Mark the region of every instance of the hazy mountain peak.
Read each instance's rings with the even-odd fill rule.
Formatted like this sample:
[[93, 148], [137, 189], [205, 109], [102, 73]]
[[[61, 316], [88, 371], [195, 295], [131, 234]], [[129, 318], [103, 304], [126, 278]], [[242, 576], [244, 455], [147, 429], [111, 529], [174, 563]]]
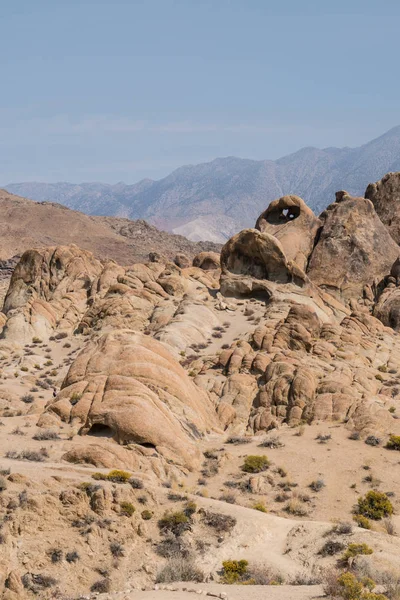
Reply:
[[272, 199], [291, 193], [301, 196], [316, 213], [321, 212], [334, 198], [334, 193], [339, 189], [346, 189], [352, 194], [363, 195], [368, 183], [380, 179], [386, 172], [400, 170], [400, 125], [394, 127], [377, 138], [357, 148], [341, 148], [329, 147], [322, 149], [308, 146], [277, 160], [255, 160], [230, 156], [216, 158], [208, 162], [195, 165], [184, 165], [158, 181], [144, 179], [133, 185], [127, 185], [122, 182], [113, 185], [100, 183], [71, 184], [67, 182], [49, 184], [37, 182], [8, 184], [6, 190], [36, 200], [47, 200], [57, 202], [92, 215], [111, 215], [146, 219], [159, 227], [172, 231], [186, 232], [189, 237], [223, 241], [232, 233], [240, 229], [253, 226], [256, 218]]

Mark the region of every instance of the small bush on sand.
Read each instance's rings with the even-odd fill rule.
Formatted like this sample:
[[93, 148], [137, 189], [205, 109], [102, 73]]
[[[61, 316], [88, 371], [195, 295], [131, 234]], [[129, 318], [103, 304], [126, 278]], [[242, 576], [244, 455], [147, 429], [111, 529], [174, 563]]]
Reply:
[[393, 511], [393, 507], [386, 494], [371, 489], [365, 496], [358, 499], [358, 504], [356, 508], [356, 513], [374, 520], [379, 520], [385, 517], [392, 515]]
[[400, 436], [392, 435], [390, 435], [390, 437], [386, 445], [386, 447], [387, 449], [400, 451]]
[[232, 436], [227, 439], [226, 443], [236, 445], [248, 444], [253, 440], [249, 437], [237, 436]]
[[350, 543], [339, 561], [344, 565], [348, 565], [351, 561], [353, 559], [358, 556], [363, 555], [369, 555], [373, 553], [373, 550], [365, 543]]
[[221, 582], [227, 584], [233, 584], [241, 582], [246, 577], [248, 568], [248, 560], [227, 560], [222, 563], [223, 568]]
[[352, 573], [347, 571], [341, 574], [333, 572], [327, 575], [324, 590], [325, 594], [330, 598], [336, 598], [346, 600], [387, 600], [387, 596], [381, 594], [377, 594], [372, 591], [375, 587], [375, 582], [369, 578], [364, 578], [360, 580]]
[[268, 456], [262, 455], [247, 455], [244, 462], [242, 466], [242, 471], [249, 473], [259, 473], [268, 469], [270, 462], [267, 457]]
[[44, 590], [53, 587], [58, 581], [52, 577], [42, 574], [25, 573], [21, 579], [24, 588], [36, 594], [40, 593]]
[[47, 440], [57, 440], [61, 439], [57, 432], [56, 431], [47, 429], [48, 430], [41, 430], [35, 433], [33, 437], [34, 440], [44, 441]]
[[136, 510], [132, 503], [128, 502], [121, 502], [120, 505], [120, 510], [122, 515], [130, 517], [134, 514], [135, 510]]
[[158, 521], [158, 525], [160, 530], [164, 533], [168, 532], [172, 533], [176, 536], [180, 536], [184, 531], [190, 530], [190, 521], [188, 517], [182, 512], [167, 513]]
[[318, 479], [313, 481], [312, 481], [309, 486], [314, 492], [318, 492], [322, 490], [325, 486], [326, 485], [323, 479]]
[[203, 515], [203, 522], [208, 526], [213, 528], [219, 533], [225, 532], [229, 532], [235, 527], [236, 523], [236, 518], [229, 515], [207, 511]]
[[110, 581], [108, 578], [104, 578], [100, 580], [99, 580], [92, 584], [90, 591], [93, 592], [101, 593], [105, 593], [109, 592], [111, 588]]
[[131, 478], [130, 477], [129, 482], [133, 489], [143, 489], [144, 487], [143, 481], [139, 479], [135, 478]]
[[196, 565], [193, 559], [184, 558], [180, 557], [176, 557], [169, 560], [165, 566], [158, 572], [156, 579], [156, 583], [168, 583], [177, 581], [182, 582], [186, 582], [191, 581], [196, 582], [200, 582], [204, 581], [204, 574]]
[[341, 552], [345, 549], [345, 544], [342, 544], [344, 543], [333, 540], [327, 540], [318, 553], [322, 556], [333, 556]]
[[362, 515], [354, 515], [353, 519], [356, 524], [360, 527], [367, 530], [371, 529], [372, 526], [370, 520], [366, 517]]
[[264, 513], [267, 513], [268, 511], [264, 503], [265, 502], [259, 501], [253, 505], [253, 509]]
[[131, 473], [121, 470], [114, 469], [116, 470], [111, 470], [108, 474], [98, 473], [92, 474], [92, 478], [96, 480], [103, 480], [110, 481], [116, 483], [125, 483], [129, 481], [131, 477]]
[[21, 401], [27, 404], [30, 404], [34, 402], [34, 396], [31, 394], [25, 394], [21, 397]]

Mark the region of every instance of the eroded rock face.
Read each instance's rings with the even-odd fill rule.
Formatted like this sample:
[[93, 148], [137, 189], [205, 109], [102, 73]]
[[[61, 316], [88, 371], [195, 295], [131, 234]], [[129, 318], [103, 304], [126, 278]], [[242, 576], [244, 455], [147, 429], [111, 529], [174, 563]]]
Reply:
[[215, 252], [210, 251], [208, 252], [204, 251], [196, 255], [193, 260], [193, 266], [200, 268], [204, 270], [212, 270], [219, 269], [220, 265], [220, 255]]
[[399, 253], [398, 247], [379, 218], [374, 209], [372, 202], [363, 198], [354, 198], [343, 192], [339, 192], [335, 203], [331, 204], [320, 217], [323, 222], [323, 227], [318, 241], [311, 255], [307, 271], [309, 278], [317, 285], [322, 287], [333, 294], [346, 299], [362, 297], [364, 286], [380, 280], [389, 273], [392, 265]]
[[7, 319], [2, 336], [13, 340], [22, 342], [31, 340], [33, 336], [48, 337], [56, 326], [61, 330], [72, 330], [77, 323], [80, 315], [85, 311], [88, 300], [92, 294], [92, 284], [99, 276], [102, 270], [102, 264], [89, 252], [72, 245], [38, 250], [30, 250], [24, 253], [13, 273], [3, 309]]
[[63, 388], [48, 410], [64, 421], [79, 425], [81, 434], [99, 431], [109, 432], [119, 443], [134, 444], [151, 449], [166, 460], [190, 468], [197, 464], [199, 455], [193, 442], [217, 424], [213, 408], [206, 394], [197, 388], [182, 368], [163, 345], [150, 337], [127, 330], [120, 330], [103, 336], [98, 340], [89, 344], [73, 363], [63, 384]]
[[347, 316], [340, 321], [335, 318], [323, 323], [311, 306], [272, 302], [268, 306], [264, 318], [246, 341], [239, 341], [221, 352], [218, 363], [221, 370], [219, 377], [210, 378], [211, 372], [205, 369], [201, 370], [195, 381], [219, 397], [217, 411], [224, 428], [235, 433], [266, 431], [285, 423], [294, 426], [301, 422], [326, 421], [344, 422], [349, 429], [356, 429], [364, 435], [379, 432], [388, 434], [396, 425], [388, 410], [390, 403], [400, 398], [400, 391], [390, 376], [381, 377], [381, 372], [390, 372], [400, 357], [400, 343], [392, 332], [386, 330], [382, 323], [365, 312]]
[[247, 295], [258, 292], [264, 293], [268, 298], [271, 294], [271, 288], [267, 282], [284, 284], [294, 282], [299, 285], [304, 284], [305, 275], [295, 264], [289, 263], [279, 240], [269, 233], [263, 233], [255, 229], [246, 229], [235, 235], [226, 243], [221, 252], [221, 293], [228, 295]]
[[398, 245], [400, 242], [400, 172], [390, 172], [377, 182], [369, 184], [365, 193], [365, 198], [369, 199], [373, 204], [376, 212], [381, 220], [387, 228], [391, 236]]
[[277, 238], [280, 242], [288, 260], [293, 261], [303, 270], [305, 270], [310, 255], [314, 246], [315, 239], [322, 223], [300, 197], [293, 195], [288, 195], [271, 202], [267, 209], [258, 217], [255, 228], [264, 233], [268, 233]]

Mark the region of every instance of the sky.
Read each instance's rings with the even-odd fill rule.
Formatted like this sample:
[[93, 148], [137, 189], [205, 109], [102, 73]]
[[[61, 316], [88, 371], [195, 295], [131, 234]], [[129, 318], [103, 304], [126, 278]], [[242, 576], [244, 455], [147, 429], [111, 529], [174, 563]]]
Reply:
[[398, 30], [400, 3], [396, 0], [206, 0], [16, 0], [0, 3], [0, 184], [25, 181], [92, 181], [133, 183], [145, 177], [159, 179], [181, 165], [205, 162], [224, 155], [257, 159], [275, 159], [306, 146], [358, 146], [400, 124], [400, 94]]

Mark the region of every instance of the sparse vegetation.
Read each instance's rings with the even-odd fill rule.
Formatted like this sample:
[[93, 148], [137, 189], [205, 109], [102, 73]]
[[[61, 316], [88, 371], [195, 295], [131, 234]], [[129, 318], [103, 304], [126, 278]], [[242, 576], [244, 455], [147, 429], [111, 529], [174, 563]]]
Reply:
[[166, 513], [158, 522], [159, 529], [164, 533], [169, 532], [176, 536], [180, 536], [185, 531], [190, 530], [190, 520], [188, 516], [182, 511], [180, 512], [179, 511], [172, 513]]
[[223, 569], [222, 568], [223, 573], [222, 575], [221, 582], [227, 584], [233, 584], [241, 582], [247, 576], [248, 562], [247, 560], [227, 560], [222, 563]]
[[108, 474], [104, 474], [99, 472], [92, 474], [92, 478], [96, 480], [101, 480], [110, 481], [116, 483], [127, 483], [131, 477], [131, 473], [121, 470], [113, 469]]
[[239, 436], [232, 436], [227, 439], [226, 443], [236, 445], [248, 444], [253, 440], [249, 437]]
[[320, 556], [333, 556], [341, 552], [345, 549], [345, 545], [341, 542], [330, 539], [326, 541], [319, 552]]
[[313, 481], [312, 481], [309, 486], [314, 492], [318, 492], [322, 490], [325, 486], [326, 485], [323, 479], [318, 479]]
[[365, 543], [350, 543], [341, 558], [340, 562], [345, 565], [349, 565], [353, 559], [357, 556], [364, 555], [369, 555], [373, 553], [373, 550]]
[[244, 462], [242, 466], [242, 471], [249, 473], [259, 473], [267, 470], [270, 465], [270, 461], [268, 460], [267, 456], [263, 455], [259, 456], [260, 455], [247, 455]]
[[19, 460], [24, 460], [36, 462], [44, 462], [49, 456], [48, 452], [46, 448], [41, 448], [40, 451], [26, 450], [22, 450], [21, 452], [13, 451], [7, 451], [5, 455], [7, 459], [8, 458]]
[[186, 582], [191, 581], [196, 582], [200, 582], [204, 581], [204, 573], [197, 567], [192, 558], [175, 557], [170, 559], [165, 566], [161, 568], [157, 575], [156, 580], [157, 583], [168, 583], [178, 581]]
[[374, 520], [378, 520], [390, 516], [393, 512], [393, 507], [386, 494], [371, 489], [365, 496], [358, 499], [358, 504], [355, 510], [355, 513]]
[[225, 532], [229, 532], [235, 527], [236, 523], [236, 518], [232, 516], [214, 512], [206, 511], [202, 519], [204, 523], [208, 526], [212, 528], [219, 533]]
[[134, 514], [136, 509], [135, 508], [132, 503], [124, 501], [120, 503], [120, 511], [122, 515], [130, 517]]
[[386, 448], [392, 450], [400, 451], [400, 436], [392, 435], [390, 435], [389, 439], [386, 444]]
[[41, 430], [35, 433], [33, 437], [34, 440], [44, 441], [47, 440], [57, 440], [61, 439], [57, 432], [56, 431], [47, 429], [48, 430]]
[[264, 502], [260, 501], [253, 505], [253, 509], [264, 513], [267, 513], [268, 511], [266, 507]]
[[372, 526], [370, 520], [366, 517], [360, 514], [353, 515], [353, 519], [358, 526], [362, 528], [367, 530], [371, 529]]

